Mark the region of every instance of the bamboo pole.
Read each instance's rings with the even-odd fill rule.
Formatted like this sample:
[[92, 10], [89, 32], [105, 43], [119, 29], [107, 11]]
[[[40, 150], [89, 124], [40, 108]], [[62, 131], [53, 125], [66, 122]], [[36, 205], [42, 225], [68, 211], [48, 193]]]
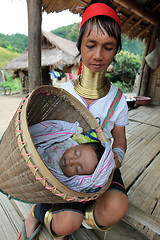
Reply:
[[42, 0], [27, 0], [28, 14], [28, 65], [29, 85], [29, 91], [31, 91], [42, 84], [41, 64], [41, 30], [42, 14], [41, 10], [42, 6]]
[[147, 55], [151, 39], [149, 37], [145, 43], [145, 47], [146, 45], [145, 50], [143, 60], [141, 65], [139, 75], [138, 72], [135, 80], [134, 90], [136, 93], [136, 95], [140, 95], [141, 85], [142, 80], [145, 66], [146, 62], [145, 61], [145, 56]]
[[141, 5], [134, 0], [114, 0], [114, 2], [115, 2], [135, 13], [140, 17], [147, 21], [148, 22], [154, 25], [160, 24], [159, 23], [159, 19], [153, 14], [155, 13], [152, 13], [146, 9]]

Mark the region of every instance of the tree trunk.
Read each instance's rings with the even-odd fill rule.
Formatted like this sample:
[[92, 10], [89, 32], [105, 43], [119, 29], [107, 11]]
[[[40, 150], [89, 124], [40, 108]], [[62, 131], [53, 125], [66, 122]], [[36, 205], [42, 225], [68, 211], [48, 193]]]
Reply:
[[29, 83], [29, 91], [31, 91], [42, 84], [41, 64], [41, 31], [42, 13], [42, 9], [41, 11], [42, 5], [42, 0], [27, 0], [28, 14], [28, 63]]

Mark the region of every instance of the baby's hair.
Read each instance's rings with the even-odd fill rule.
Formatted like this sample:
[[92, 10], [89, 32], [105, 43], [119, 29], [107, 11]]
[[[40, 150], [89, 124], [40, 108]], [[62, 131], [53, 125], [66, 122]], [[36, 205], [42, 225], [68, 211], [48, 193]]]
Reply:
[[91, 146], [91, 147], [95, 152], [99, 163], [99, 161], [100, 161], [103, 154], [105, 150], [105, 147], [99, 142], [90, 142], [86, 143], [83, 143], [83, 145], [87, 145]]

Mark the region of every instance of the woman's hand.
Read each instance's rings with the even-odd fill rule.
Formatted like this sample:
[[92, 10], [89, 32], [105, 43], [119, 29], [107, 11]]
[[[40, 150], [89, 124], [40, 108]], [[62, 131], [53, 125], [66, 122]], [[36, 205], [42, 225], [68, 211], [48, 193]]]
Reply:
[[121, 162], [119, 161], [117, 153], [113, 152], [114, 154], [114, 158], [116, 166], [116, 168], [120, 168], [121, 166]]
[[[121, 150], [124, 151], [124, 154], [127, 148], [127, 142], [125, 132], [125, 127], [121, 127], [115, 126], [114, 127], [112, 131], [113, 141], [112, 149], [117, 148], [123, 149]], [[118, 158], [118, 156], [116, 152], [114, 152], [114, 156], [115, 162], [117, 167], [120, 167], [121, 166], [121, 162]]]

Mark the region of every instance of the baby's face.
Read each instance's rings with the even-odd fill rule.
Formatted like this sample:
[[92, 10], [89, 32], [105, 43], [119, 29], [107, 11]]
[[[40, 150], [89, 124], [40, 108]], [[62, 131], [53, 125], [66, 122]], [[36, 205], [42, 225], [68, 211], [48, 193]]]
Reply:
[[70, 177], [76, 175], [86, 175], [93, 174], [94, 171], [98, 163], [98, 160], [95, 151], [88, 145], [78, 145], [76, 146], [71, 148], [65, 151], [60, 160], [60, 165], [63, 172], [67, 177]]

